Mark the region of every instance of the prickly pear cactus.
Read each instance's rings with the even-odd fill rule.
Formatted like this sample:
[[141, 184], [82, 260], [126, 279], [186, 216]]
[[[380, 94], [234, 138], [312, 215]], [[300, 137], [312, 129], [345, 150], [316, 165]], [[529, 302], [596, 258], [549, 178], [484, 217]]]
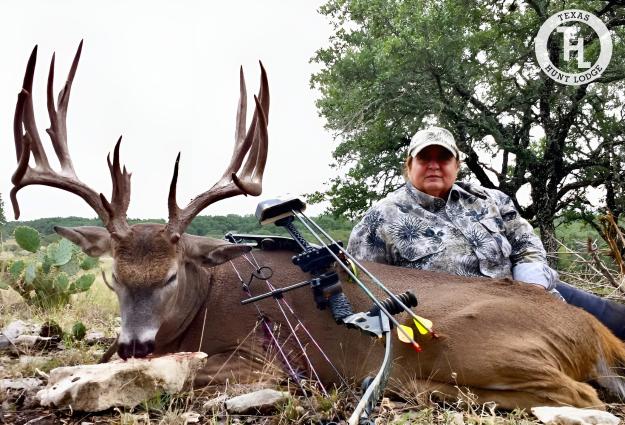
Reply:
[[0, 289], [12, 288], [20, 294], [27, 303], [46, 308], [56, 307], [70, 303], [70, 295], [89, 290], [95, 279], [95, 274], [83, 272], [95, 268], [98, 264], [98, 259], [86, 256], [77, 246], [65, 239], [50, 244], [42, 248], [40, 234], [34, 229], [27, 226], [20, 226], [15, 229], [15, 239], [19, 246], [31, 254], [25, 256], [0, 263]]
[[37, 252], [41, 242], [39, 233], [34, 229], [30, 227], [26, 226], [20, 226], [15, 229], [14, 234], [16, 241], [23, 249], [33, 253]]

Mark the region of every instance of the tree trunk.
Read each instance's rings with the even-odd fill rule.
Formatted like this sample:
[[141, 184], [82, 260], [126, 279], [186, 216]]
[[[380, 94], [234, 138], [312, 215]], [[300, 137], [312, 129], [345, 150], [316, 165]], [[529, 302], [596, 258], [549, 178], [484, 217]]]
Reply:
[[556, 241], [555, 224], [554, 226], [553, 218], [549, 218], [541, 216], [538, 217], [538, 225], [540, 232], [540, 237], [546, 252], [549, 265], [554, 269], [556, 269], [558, 264], [558, 245]]

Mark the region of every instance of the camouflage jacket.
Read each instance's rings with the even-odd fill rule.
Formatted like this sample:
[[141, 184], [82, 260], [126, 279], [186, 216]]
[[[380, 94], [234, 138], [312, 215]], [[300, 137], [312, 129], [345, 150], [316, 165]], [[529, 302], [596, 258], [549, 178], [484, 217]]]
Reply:
[[550, 290], [554, 289], [557, 282], [557, 273], [548, 267], [544, 247], [528, 222], [520, 216], [510, 198], [502, 192], [462, 182], [455, 182], [447, 200], [431, 196], [420, 191], [407, 183], [377, 203], [367, 212], [351, 233], [348, 250], [355, 258], [400, 266], [438, 271], [467, 276], [486, 276], [494, 278], [510, 277], [521, 281], [539, 284]]

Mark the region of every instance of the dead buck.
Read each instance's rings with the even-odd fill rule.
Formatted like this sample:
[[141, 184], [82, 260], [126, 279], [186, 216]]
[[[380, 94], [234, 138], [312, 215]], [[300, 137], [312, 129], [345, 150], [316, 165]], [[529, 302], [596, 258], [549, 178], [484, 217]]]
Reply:
[[[243, 296], [240, 281], [229, 260], [247, 275], [255, 269], [241, 256], [252, 248], [183, 233], [193, 218], [211, 203], [240, 194], [259, 195], [267, 153], [267, 115], [270, 101], [267, 79], [262, 66], [260, 89], [250, 127], [246, 130], [246, 91], [242, 73], [236, 124], [236, 143], [230, 163], [220, 180], [181, 210], [176, 203], [177, 158], [169, 191], [169, 223], [127, 225], [126, 214], [130, 198], [130, 174], [120, 166], [119, 140], [108, 163], [113, 184], [110, 200], [82, 183], [75, 174], [67, 146], [66, 113], [72, 83], [82, 48], [81, 42], [56, 108], [53, 100], [54, 55], [51, 64], [47, 90], [47, 102], [51, 125], [48, 132], [61, 167], [60, 173], [51, 169], [35, 125], [31, 93], [36, 57], [36, 47], [30, 58], [15, 113], [14, 128], [17, 163], [11, 196], [16, 218], [20, 215], [15, 193], [25, 186], [35, 184], [53, 186], [79, 195], [96, 211], [106, 227], [55, 228], [56, 232], [77, 244], [90, 256], [109, 254], [114, 258], [111, 286], [119, 298], [122, 322], [118, 353], [123, 359], [179, 351], [205, 351], [210, 360], [198, 378], [198, 384], [234, 378], [244, 381], [257, 379], [255, 372], [262, 369], [267, 347], [263, 338], [245, 338], [257, 327], [257, 310], [239, 303]], [[621, 397], [625, 396], [625, 384], [615, 368], [625, 364], [625, 346], [591, 315], [551, 297], [544, 290], [506, 280], [467, 278], [367, 263], [368, 268], [396, 294], [410, 289], [419, 297], [418, 313], [434, 321], [439, 339], [418, 337], [423, 351], [417, 354], [407, 345], [395, 344], [392, 380], [398, 388], [411, 391], [434, 389], [453, 396], [459, 387], [467, 387], [483, 401], [492, 400], [505, 408], [563, 404], [584, 407], [603, 405], [589, 381], [595, 381]], [[328, 313], [317, 310], [310, 296], [285, 296], [330, 359], [338, 363], [339, 371], [351, 380], [359, 380], [379, 367], [383, 349], [367, 336], [335, 325]], [[273, 284], [277, 287], [309, 278], [291, 263], [292, 252], [254, 252], [257, 262], [274, 269]], [[329, 367], [317, 350], [310, 349], [308, 354], [323, 383], [340, 382], [335, 370]], [[257, 303], [272, 328], [287, 328], [273, 299]], [[344, 290], [356, 311], [367, 310], [371, 303], [355, 285], [344, 284]], [[309, 337], [303, 335], [303, 346], [312, 347]], [[32, 155], [35, 166], [28, 165]]]

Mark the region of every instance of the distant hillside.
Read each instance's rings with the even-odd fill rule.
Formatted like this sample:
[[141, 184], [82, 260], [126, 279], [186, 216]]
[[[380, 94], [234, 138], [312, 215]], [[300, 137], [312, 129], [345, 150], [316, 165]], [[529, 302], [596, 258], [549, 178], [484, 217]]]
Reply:
[[[203, 236], [222, 238], [227, 232], [261, 234], [272, 234], [287, 235], [284, 230], [274, 225], [261, 226], [253, 214], [242, 216], [234, 214], [223, 216], [199, 216], [195, 218], [187, 229], [186, 233]], [[9, 222], [4, 226], [3, 238], [6, 239], [12, 236], [15, 227], [25, 225], [35, 228], [44, 236], [56, 235], [52, 227], [57, 226], [73, 227], [78, 226], [103, 226], [102, 221], [98, 219], [92, 219], [77, 217], [53, 217], [27, 221], [17, 221]], [[336, 239], [342, 240], [346, 243], [354, 223], [344, 218], [337, 218], [330, 215], [322, 215], [314, 218], [316, 222]], [[166, 223], [161, 219], [129, 219], [129, 224], [142, 223]], [[303, 226], [297, 226], [305, 235], [309, 236]]]
[[[209, 236], [221, 239], [227, 232], [257, 234], [288, 235], [283, 229], [274, 225], [260, 226], [254, 215], [243, 215], [230, 214], [223, 216], [197, 216], [185, 232], [202, 236]], [[64, 226], [68, 227], [89, 225], [94, 226], [102, 226], [101, 220], [76, 217], [54, 217], [28, 221], [15, 221], [7, 223], [1, 233], [4, 240], [11, 239], [15, 228], [20, 225], [27, 225], [36, 229], [43, 235], [44, 244], [60, 239], [53, 230], [53, 226]], [[605, 244], [594, 229], [580, 221], [576, 221], [565, 224], [560, 224], [556, 230], [557, 237], [569, 248], [583, 255], [586, 250], [587, 239], [589, 238], [596, 241], [601, 249], [605, 248]], [[341, 217], [334, 217], [330, 215], [321, 215], [313, 219], [335, 239], [342, 241], [347, 245], [352, 227], [355, 223]], [[559, 269], [569, 268], [575, 262], [577, 257], [570, 255], [564, 255], [565, 249], [559, 248]], [[166, 223], [161, 219], [129, 219], [130, 224], [145, 222], [160, 223]], [[298, 228], [310, 242], [317, 242], [305, 229], [302, 225], [296, 224]], [[607, 264], [611, 264], [611, 260], [607, 260]]]

